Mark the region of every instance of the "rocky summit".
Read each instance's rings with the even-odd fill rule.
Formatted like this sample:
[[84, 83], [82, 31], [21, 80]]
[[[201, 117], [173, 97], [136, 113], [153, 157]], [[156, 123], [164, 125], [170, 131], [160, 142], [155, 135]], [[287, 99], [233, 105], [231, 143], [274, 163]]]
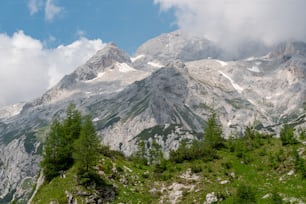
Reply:
[[7, 203], [13, 199], [29, 200], [32, 188], [38, 177], [43, 143], [45, 139], [50, 121], [55, 117], [61, 117], [69, 104], [74, 103], [84, 114], [91, 114], [102, 142], [113, 149], [121, 151], [130, 156], [136, 149], [136, 144], [139, 139], [150, 139], [155, 138], [166, 154], [172, 149], [177, 149], [180, 140], [187, 138], [197, 138], [201, 136], [208, 117], [212, 110], [216, 111], [224, 132], [224, 137], [229, 137], [233, 133], [241, 134], [247, 125], [253, 125], [259, 131], [278, 136], [281, 124], [290, 123], [296, 127], [305, 127], [306, 77], [306, 44], [302, 42], [286, 42], [270, 49], [264, 48], [265, 54], [259, 55], [254, 50], [254, 56], [249, 49], [247, 57], [245, 53], [231, 57], [221, 48], [206, 39], [187, 35], [180, 31], [176, 31], [172, 33], [165, 34], [148, 41], [138, 49], [135, 56], [131, 57], [112, 43], [108, 44], [105, 48], [99, 51], [83, 65], [76, 68], [74, 72], [66, 76], [55, 86], [35, 100], [0, 109], [0, 203]]

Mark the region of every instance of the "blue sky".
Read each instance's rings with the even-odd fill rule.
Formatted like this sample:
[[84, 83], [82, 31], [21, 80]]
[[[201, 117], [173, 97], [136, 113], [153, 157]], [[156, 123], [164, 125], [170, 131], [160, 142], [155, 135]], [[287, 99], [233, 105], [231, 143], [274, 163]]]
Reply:
[[[2, 0], [0, 10], [0, 33], [6, 33], [10, 35], [19, 30], [23, 30], [25, 34], [39, 40], [43, 41], [45, 46], [54, 47], [63, 44], [69, 44], [76, 40], [81, 36], [91, 39], [101, 38], [105, 43], [112, 41], [132, 55], [138, 46], [147, 40], [162, 33], [171, 31], [176, 29], [174, 16], [173, 12], [160, 12], [159, 5], [154, 4], [153, 0], [51, 0]], [[51, 13], [46, 7], [49, 2]]]

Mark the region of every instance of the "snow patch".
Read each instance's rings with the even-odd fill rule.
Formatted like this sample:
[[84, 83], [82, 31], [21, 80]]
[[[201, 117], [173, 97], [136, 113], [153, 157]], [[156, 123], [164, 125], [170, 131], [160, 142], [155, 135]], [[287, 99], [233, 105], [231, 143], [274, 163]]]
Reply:
[[252, 61], [258, 59], [253, 56], [251, 57], [250, 57], [244, 60], [245, 61]]
[[228, 63], [220, 60], [214, 60], [217, 62], [223, 67], [228, 65]]
[[85, 81], [85, 83], [92, 83], [97, 81], [101, 79], [105, 73], [106, 72], [101, 71], [103, 72], [100, 72], [96, 75], [98, 76], [94, 78], [89, 80]]
[[136, 70], [128, 65], [129, 64], [123, 63], [117, 63], [116, 65], [119, 69], [119, 71], [124, 73], [133, 71], [137, 71]]
[[252, 105], [257, 106], [257, 105], [253, 100], [249, 99], [247, 99]]
[[98, 119], [97, 117], [92, 120], [94, 122], [95, 122], [99, 121], [99, 117]]
[[260, 59], [266, 60], [270, 60], [271, 56], [271, 53], [268, 53], [268, 54], [261, 57]]
[[237, 90], [238, 93], [241, 93], [243, 90], [243, 88], [234, 82], [231, 77], [230, 77], [221, 71], [217, 71], [220, 73], [231, 82], [232, 86], [236, 89], [234, 90]]
[[138, 56], [130, 58], [133, 63], [138, 60], [146, 56], [144, 55], [138, 55]]
[[148, 62], [147, 64], [153, 67], [155, 67], [160, 68], [165, 66], [161, 64], [156, 62]]
[[247, 68], [248, 70], [252, 72], [259, 73], [261, 72], [257, 66], [252, 66], [251, 68]]
[[100, 72], [99, 74], [98, 72], [97, 78], [101, 78], [105, 73], [106, 72]]

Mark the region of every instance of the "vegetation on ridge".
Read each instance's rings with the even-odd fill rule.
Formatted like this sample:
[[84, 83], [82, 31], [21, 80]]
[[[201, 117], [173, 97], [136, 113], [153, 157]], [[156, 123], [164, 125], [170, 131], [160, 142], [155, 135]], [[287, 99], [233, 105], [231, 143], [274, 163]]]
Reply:
[[[205, 131], [204, 140], [196, 140], [192, 141], [182, 140], [178, 149], [171, 152], [168, 160], [164, 159], [161, 150], [161, 146], [154, 139], [150, 142], [141, 139], [138, 143], [138, 149], [132, 157], [126, 158], [119, 152], [110, 150], [107, 146], [97, 146], [94, 162], [89, 166], [93, 167], [87, 169], [86, 161], [78, 161], [77, 153], [73, 153], [74, 164], [64, 172], [64, 176], [56, 176], [42, 186], [35, 197], [32, 203], [48, 203], [52, 202], [67, 203], [68, 195], [79, 202], [93, 203], [97, 201], [112, 203], [204, 203], [211, 199], [211, 203], [293, 203], [306, 202], [306, 155], [305, 146], [299, 141], [304, 138], [305, 129], [301, 131], [300, 138], [294, 135], [293, 128], [287, 125], [283, 126], [280, 139], [257, 132], [252, 126], [246, 128], [243, 137], [234, 136], [225, 141], [222, 137], [222, 130], [218, 124], [216, 115], [212, 114], [208, 121]], [[74, 148], [85, 143], [80, 140], [85, 134], [95, 136], [94, 130], [91, 125], [88, 117], [82, 124], [79, 137], [74, 144]], [[88, 129], [83, 128], [88, 122]], [[88, 173], [83, 173], [89, 169]]]

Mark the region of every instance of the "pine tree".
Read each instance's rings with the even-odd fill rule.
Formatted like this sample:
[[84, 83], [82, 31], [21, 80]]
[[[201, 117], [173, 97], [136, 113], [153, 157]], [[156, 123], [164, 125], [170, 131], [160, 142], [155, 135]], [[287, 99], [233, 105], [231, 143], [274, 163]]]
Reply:
[[163, 154], [161, 149], [161, 145], [158, 144], [155, 139], [153, 139], [150, 150], [149, 151], [150, 164], [158, 164], [162, 161], [163, 157]]
[[65, 165], [63, 165], [63, 161], [65, 158], [66, 150], [64, 145], [63, 144], [64, 135], [63, 134], [63, 128], [59, 121], [58, 120], [54, 120], [51, 126], [50, 132], [46, 140], [44, 148], [43, 159], [42, 163], [43, 171], [47, 181], [49, 181], [53, 178], [59, 175], [60, 170], [63, 170]]
[[144, 140], [142, 139], [139, 141], [138, 142], [137, 150], [133, 155], [133, 160], [137, 163], [144, 165], [147, 165], [148, 163], [146, 147], [146, 144]]
[[281, 129], [280, 134], [280, 138], [282, 142], [283, 145], [294, 144], [298, 143], [297, 142], [297, 141], [294, 135], [294, 131], [293, 127], [287, 124], [284, 124], [282, 128]]
[[76, 140], [74, 144], [74, 149], [73, 156], [74, 160], [78, 163], [79, 170], [82, 172], [87, 173], [91, 171], [93, 167], [97, 164], [99, 157], [100, 142], [90, 116], [86, 116], [84, 123], [81, 128], [80, 135], [79, 139]]
[[70, 104], [67, 109], [66, 112], [66, 119], [63, 121], [64, 129], [66, 137], [73, 140], [78, 139], [78, 138], [80, 134], [82, 117], [81, 113], [77, 110], [75, 105], [74, 104]]
[[68, 114], [62, 123], [57, 120], [54, 120], [51, 126], [50, 131], [47, 137], [44, 145], [44, 149], [42, 165], [45, 177], [49, 181], [60, 174], [60, 172], [68, 169], [72, 166], [74, 161], [72, 156], [73, 148], [73, 144], [75, 140], [79, 137], [81, 124], [81, 120], [82, 116], [80, 112], [76, 109], [75, 105], [69, 105], [66, 112]]
[[72, 166], [73, 164], [73, 155], [72, 157], [73, 151], [73, 145], [74, 141], [78, 139], [80, 135], [81, 127], [82, 117], [81, 113], [77, 110], [75, 105], [74, 104], [70, 104], [67, 109], [66, 112], [66, 117], [64, 121], [63, 122], [63, 128], [65, 139], [63, 142], [66, 147], [67, 151], [66, 152], [66, 159], [65, 157], [66, 164], [68, 168]]
[[212, 113], [207, 122], [207, 124], [204, 130], [204, 136], [205, 144], [213, 148], [218, 148], [222, 146], [223, 146], [223, 142], [224, 140], [222, 137], [222, 129], [220, 125], [218, 123], [215, 112], [212, 112]]

